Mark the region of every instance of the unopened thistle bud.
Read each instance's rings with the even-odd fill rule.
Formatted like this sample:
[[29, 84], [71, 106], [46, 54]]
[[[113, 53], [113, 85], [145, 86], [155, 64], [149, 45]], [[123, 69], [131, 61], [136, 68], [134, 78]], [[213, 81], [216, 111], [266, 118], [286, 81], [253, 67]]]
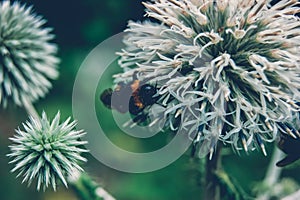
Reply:
[[74, 171], [83, 170], [79, 165], [79, 162], [84, 162], [87, 160], [79, 154], [87, 151], [80, 147], [88, 142], [78, 140], [87, 133], [81, 130], [78, 131], [74, 129], [76, 122], [70, 122], [70, 118], [60, 124], [60, 112], [56, 115], [52, 122], [49, 121], [45, 113], [43, 113], [41, 121], [31, 117], [29, 121], [23, 124], [24, 130], [18, 129], [17, 128], [15, 137], [10, 138], [13, 143], [10, 147], [11, 153], [7, 155], [13, 159], [10, 163], [14, 163], [15, 165], [11, 172], [19, 172], [17, 176], [23, 176], [23, 182], [27, 181], [30, 185], [35, 178], [37, 181], [37, 190], [41, 190], [41, 186], [45, 190], [50, 185], [56, 190], [56, 182], [58, 178], [66, 187], [67, 185], [66, 178]]

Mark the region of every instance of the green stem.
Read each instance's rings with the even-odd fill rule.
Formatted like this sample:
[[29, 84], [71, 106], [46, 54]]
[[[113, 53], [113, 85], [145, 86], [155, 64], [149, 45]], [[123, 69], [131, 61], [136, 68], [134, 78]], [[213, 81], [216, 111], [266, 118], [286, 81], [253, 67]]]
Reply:
[[210, 161], [209, 156], [207, 156], [206, 165], [206, 188], [204, 198], [206, 200], [219, 200], [221, 199], [220, 190], [221, 189], [220, 186], [218, 179], [215, 173], [221, 169], [221, 146], [218, 146], [211, 160]]
[[39, 120], [40, 120], [40, 118], [35, 108], [32, 104], [33, 103], [29, 102], [26, 100], [27, 101], [23, 101], [23, 104], [26, 110], [28, 115], [32, 116], [34, 119]]
[[79, 198], [82, 200], [87, 200], [91, 197], [90, 196], [88, 192], [84, 186], [81, 181], [78, 181], [73, 183], [72, 182], [71, 187]]
[[191, 177], [191, 184], [199, 186], [199, 193], [203, 194], [204, 192], [205, 191], [203, 186], [205, 185], [205, 159], [201, 159], [193, 157], [191, 157], [187, 165], [188, 170], [189, 174], [189, 177]]
[[283, 152], [277, 148], [275, 146], [272, 157], [267, 170], [266, 175], [263, 181], [263, 185], [266, 190], [264, 193], [260, 194], [260, 196], [256, 199], [261, 200], [269, 200], [270, 198], [270, 188], [272, 188], [274, 184], [276, 184], [277, 183], [281, 173], [282, 169], [282, 168], [276, 166], [276, 162], [282, 158], [283, 156]]
[[115, 198], [113, 197], [106, 191], [101, 187], [94, 181], [93, 181], [91, 177], [86, 173], [79, 172], [77, 171], [78, 172], [73, 172], [71, 177], [69, 177], [68, 182], [71, 184], [72, 188], [77, 195], [81, 200], [115, 200]]

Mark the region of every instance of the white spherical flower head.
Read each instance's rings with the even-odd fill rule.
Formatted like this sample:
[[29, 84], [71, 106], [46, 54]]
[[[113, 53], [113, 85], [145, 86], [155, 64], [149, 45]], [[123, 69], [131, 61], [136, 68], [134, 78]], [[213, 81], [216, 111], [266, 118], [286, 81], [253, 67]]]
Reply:
[[49, 42], [54, 36], [50, 33], [52, 29], [50, 28], [43, 28], [43, 25], [47, 22], [43, 18], [32, 13], [32, 7], [26, 7], [18, 2], [10, 3], [10, 1], [4, 1], [0, 3], [0, 104], [5, 106], [10, 99], [17, 105], [22, 106], [26, 103], [31, 103], [44, 96], [52, 86], [50, 80], [57, 78], [58, 74], [56, 67], [59, 61], [55, 54], [57, 53], [57, 46]]
[[189, 137], [194, 141], [199, 156], [203, 156], [208, 153], [212, 154], [218, 141], [232, 144], [235, 150], [244, 149], [245, 151], [259, 147], [266, 154], [264, 143], [274, 141], [277, 133], [288, 134], [294, 137], [300, 137], [298, 132], [299, 124], [298, 116], [300, 95], [299, 91], [300, 87], [300, 23], [299, 18], [295, 15], [299, 10], [297, 0], [283, 0], [272, 6], [268, 0], [257, 1], [253, 0], [158, 0], [148, 3], [144, 3], [147, 9], [147, 16], [155, 21], [135, 22], [129, 22], [128, 34], [124, 40], [127, 47], [119, 53], [121, 57], [119, 62], [125, 73], [115, 75], [116, 82], [127, 82], [132, 81], [133, 77], [157, 86], [160, 97], [157, 103], [164, 106], [162, 117], [167, 119], [166, 125], [173, 130], [188, 130]]
[[86, 162], [86, 159], [80, 155], [83, 152], [88, 152], [80, 147], [88, 142], [78, 140], [87, 133], [81, 130], [77, 131], [74, 129], [76, 122], [70, 122], [70, 118], [60, 124], [60, 115], [59, 111], [51, 123], [50, 123], [45, 113], [42, 114], [42, 118], [40, 121], [31, 117], [29, 121], [23, 124], [24, 130], [16, 129], [16, 135], [12, 138], [10, 138], [14, 143], [10, 146], [11, 152], [8, 156], [14, 159], [9, 163], [14, 163], [15, 165], [11, 172], [19, 171], [18, 177], [19, 176], [23, 175], [23, 182], [28, 181], [29, 186], [35, 178], [37, 181], [37, 190], [39, 190], [42, 186], [44, 190], [51, 184], [54, 190], [56, 189], [56, 179], [60, 179], [65, 186], [67, 186], [67, 182], [65, 177], [69, 176], [73, 171], [82, 170], [78, 163], [81, 162]]

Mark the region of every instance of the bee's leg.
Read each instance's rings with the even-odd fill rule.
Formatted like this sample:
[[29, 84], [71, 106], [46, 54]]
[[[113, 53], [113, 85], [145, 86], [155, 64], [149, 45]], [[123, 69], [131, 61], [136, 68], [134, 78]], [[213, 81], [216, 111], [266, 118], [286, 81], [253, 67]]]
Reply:
[[193, 158], [194, 158], [196, 153], [199, 142], [198, 141], [194, 141], [192, 145], [191, 150], [190, 156]]
[[145, 112], [141, 112], [139, 113], [133, 118], [133, 122], [138, 124], [142, 123], [146, 121], [148, 117], [148, 114], [144, 113]]

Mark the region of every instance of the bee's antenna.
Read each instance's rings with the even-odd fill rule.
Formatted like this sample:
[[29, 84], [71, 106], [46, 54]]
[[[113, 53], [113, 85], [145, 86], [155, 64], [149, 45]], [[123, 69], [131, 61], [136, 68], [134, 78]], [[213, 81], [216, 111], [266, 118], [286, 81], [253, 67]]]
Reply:
[[135, 71], [132, 76], [133, 80], [138, 80], [138, 73], [139, 72]]

